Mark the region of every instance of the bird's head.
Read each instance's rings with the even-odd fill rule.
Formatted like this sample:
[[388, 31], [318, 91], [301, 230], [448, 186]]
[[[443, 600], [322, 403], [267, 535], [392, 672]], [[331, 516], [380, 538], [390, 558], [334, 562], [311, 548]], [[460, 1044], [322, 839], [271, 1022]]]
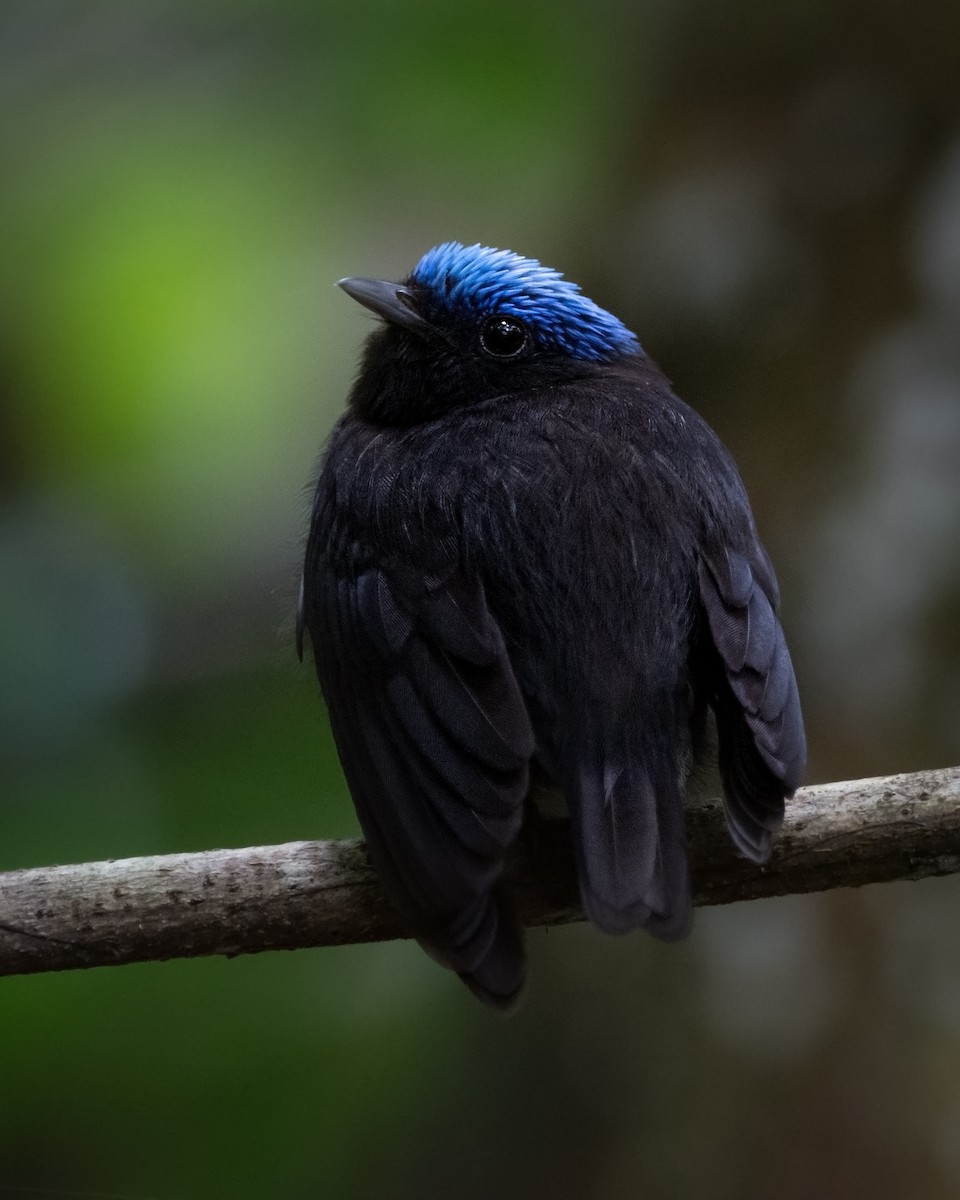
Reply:
[[449, 242], [428, 251], [406, 279], [398, 283], [362, 278], [344, 278], [338, 285], [387, 323], [369, 338], [350, 402], [356, 412], [377, 424], [406, 425], [434, 418], [456, 407], [585, 375], [598, 366], [641, 351], [636, 338], [618, 319], [583, 295], [577, 286], [552, 269], [508, 251]]

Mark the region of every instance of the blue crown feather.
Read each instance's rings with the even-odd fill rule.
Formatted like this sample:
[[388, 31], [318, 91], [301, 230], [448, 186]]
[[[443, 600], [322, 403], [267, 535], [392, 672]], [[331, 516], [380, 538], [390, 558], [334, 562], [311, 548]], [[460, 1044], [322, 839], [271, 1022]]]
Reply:
[[455, 312], [466, 310], [479, 316], [501, 314], [522, 319], [542, 344], [580, 359], [603, 360], [640, 351], [637, 337], [614, 316], [583, 295], [578, 286], [553, 269], [512, 252], [478, 245], [466, 246], [457, 242], [446, 242], [428, 251], [413, 270], [411, 280], [430, 291], [437, 306]]

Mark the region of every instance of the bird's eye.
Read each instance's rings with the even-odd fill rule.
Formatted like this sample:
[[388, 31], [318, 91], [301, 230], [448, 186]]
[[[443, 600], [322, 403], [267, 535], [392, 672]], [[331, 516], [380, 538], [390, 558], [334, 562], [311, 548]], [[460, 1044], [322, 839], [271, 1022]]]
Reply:
[[488, 354], [500, 358], [511, 358], [517, 356], [527, 344], [527, 331], [523, 323], [511, 317], [493, 316], [485, 321], [480, 332], [481, 345]]

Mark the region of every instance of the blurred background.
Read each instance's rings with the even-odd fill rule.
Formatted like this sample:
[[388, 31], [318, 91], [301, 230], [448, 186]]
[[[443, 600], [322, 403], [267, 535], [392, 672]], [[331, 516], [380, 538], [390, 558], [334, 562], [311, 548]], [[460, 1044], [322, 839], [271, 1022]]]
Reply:
[[[291, 629], [309, 486], [323, 439], [341, 408], [369, 319], [332, 286], [344, 274], [403, 275], [430, 245], [453, 238], [512, 248], [560, 268], [624, 320], [735, 452], [784, 588], [784, 613], [809, 722], [812, 782], [960, 764], [960, 8], [954, 0], [786, 0], [553, 0], [548, 4], [271, 0], [6, 0], [0, 21], [0, 868], [356, 833], [311, 668], [296, 663]], [[604, 938], [580, 927], [530, 935], [533, 981], [526, 1007], [508, 1023], [486, 1012], [410, 943], [140, 966], [0, 981], [0, 1194], [192, 1197], [730, 1198], [955, 1197], [960, 1189], [960, 881], [938, 880], [704, 911], [682, 948]]]

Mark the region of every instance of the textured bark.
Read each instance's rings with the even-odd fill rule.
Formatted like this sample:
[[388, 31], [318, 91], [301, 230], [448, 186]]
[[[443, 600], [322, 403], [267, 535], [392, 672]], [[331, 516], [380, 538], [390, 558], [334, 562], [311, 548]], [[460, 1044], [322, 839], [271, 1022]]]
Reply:
[[[0, 875], [0, 974], [18, 974], [216, 954], [229, 955], [404, 937], [402, 925], [383, 894], [359, 840], [306, 842], [21, 870]], [[721, 804], [713, 799], [692, 804], [688, 816], [696, 902], [703, 905], [960, 872], [960, 767], [803, 788], [789, 805], [787, 818], [770, 863], [762, 869], [737, 856], [725, 834]], [[526, 924], [551, 925], [582, 919], [565, 822], [538, 824], [535, 839], [508, 869]]]

